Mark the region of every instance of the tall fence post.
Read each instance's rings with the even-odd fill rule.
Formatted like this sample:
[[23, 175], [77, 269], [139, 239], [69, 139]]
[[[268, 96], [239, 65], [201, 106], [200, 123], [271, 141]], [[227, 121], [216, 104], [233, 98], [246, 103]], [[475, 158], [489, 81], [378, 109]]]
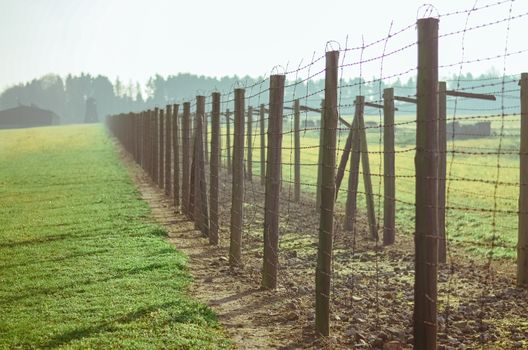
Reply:
[[159, 155], [159, 121], [158, 117], [159, 113], [159, 110], [156, 106], [153, 113], [153, 149], [153, 182], [158, 183]]
[[141, 130], [138, 115], [137, 113], [132, 113], [132, 118], [134, 126], [134, 158], [136, 163], [140, 165], [140, 140]]
[[144, 148], [144, 135], [145, 127], [143, 115], [143, 112], [138, 112], [137, 116], [139, 123], [139, 131], [138, 136], [139, 148], [138, 152], [139, 158], [139, 164], [143, 170], [144, 164], [144, 152], [143, 154]]
[[445, 228], [446, 202], [446, 168], [447, 142], [446, 137], [447, 101], [447, 89], [446, 82], [439, 82], [438, 91], [438, 175], [438, 195], [437, 199], [438, 213], [438, 234], [439, 238], [438, 245], [438, 263], [446, 263], [447, 255], [446, 226]]
[[203, 124], [204, 133], [203, 131], [204, 155], [204, 160], [205, 164], [208, 164], [209, 160], [209, 142], [208, 117], [207, 113], [204, 113]]
[[226, 115], [225, 113], [226, 119], [226, 150], [227, 166], [228, 174], [232, 174], [232, 153], [231, 142], [231, 138], [230, 123], [231, 125], [230, 116], [230, 110], [226, 108]]
[[151, 180], [155, 179], [154, 178], [154, 122], [154, 110], [148, 110], [147, 112], [148, 128], [148, 159], [149, 157], [148, 164], [148, 173]]
[[528, 73], [522, 73], [520, 85], [521, 85], [521, 133], [520, 156], [520, 181], [519, 204], [518, 243], [517, 246], [517, 285], [520, 287], [528, 287]]
[[347, 196], [345, 207], [344, 229], [349, 231], [354, 229], [357, 206], [357, 198], [359, 179], [359, 167], [361, 155], [360, 136], [359, 115], [363, 113], [364, 103], [364, 96], [356, 96], [355, 103], [355, 113], [354, 120], [352, 124], [351, 135], [351, 146], [350, 167], [348, 183]]
[[144, 112], [145, 128], [144, 134], [145, 139], [144, 146], [144, 168], [146, 173], [150, 176], [151, 176], [150, 170], [151, 170], [150, 164], [151, 156], [151, 149], [150, 145], [151, 139], [151, 133], [150, 129], [151, 125], [150, 114], [150, 110], [146, 110], [148, 111]]
[[246, 168], [247, 172], [246, 174], [248, 181], [252, 181], [252, 135], [253, 113], [253, 108], [252, 106], [248, 106], [247, 113], [247, 164]]
[[188, 216], [192, 215], [189, 208], [190, 202], [190, 136], [190, 103], [186, 101], [183, 105], [182, 134], [181, 138], [182, 140], [182, 205], [183, 213]]
[[172, 180], [171, 176], [172, 170], [171, 154], [172, 148], [172, 115], [172, 108], [171, 104], [166, 106], [165, 129], [165, 194], [168, 196], [172, 195]]
[[269, 108], [267, 168], [265, 198], [264, 235], [264, 245], [262, 283], [263, 288], [268, 289], [273, 289], [277, 288], [279, 236], [279, 222], [281, 175], [281, 168], [283, 109], [285, 75], [273, 75], [270, 77]]
[[245, 97], [245, 89], [236, 88], [235, 91], [235, 102], [234, 135], [233, 161], [232, 168], [232, 202], [231, 213], [230, 230], [231, 234], [230, 239], [230, 247], [229, 262], [231, 266], [238, 266], [242, 265], [241, 254], [243, 218], [244, 184], [244, 125]]
[[353, 133], [355, 128], [356, 128], [357, 118], [355, 118], [349, 128], [349, 133], [342, 152], [340, 161], [337, 169], [336, 178], [336, 201], [339, 195], [339, 192], [343, 177], [346, 170], [346, 166], [349, 158], [350, 158], [350, 154], [352, 146]]
[[220, 100], [221, 94], [215, 91], [212, 95], [211, 132], [212, 130], [211, 141], [210, 175], [210, 191], [209, 195], [210, 203], [210, 224], [209, 243], [216, 246], [218, 243], [219, 221], [218, 210], [218, 197], [219, 175], [220, 149], [221, 149], [220, 138]]
[[[370, 234], [370, 238], [377, 240], [378, 238], [374, 200], [374, 193], [373, 193], [371, 176], [367, 137], [366, 133], [366, 129], [364, 121], [364, 107], [362, 107], [361, 112], [358, 116], [358, 124], [357, 122], [360, 138], [361, 164], [362, 163], [363, 180], [365, 191], [367, 210], [367, 215]], [[364, 97], [363, 102], [364, 104]]]
[[178, 121], [179, 105], [174, 103], [172, 111], [172, 142], [173, 148], [172, 152], [173, 172], [173, 203], [175, 207], [176, 212], [179, 212], [180, 202], [180, 148], [179, 141], [180, 143], [179, 134], [179, 119]]
[[300, 103], [299, 99], [295, 99], [293, 108], [294, 110], [294, 198], [295, 202], [300, 202], [301, 182], [301, 177], [300, 154]]
[[321, 102], [321, 107], [320, 128], [319, 147], [317, 175], [316, 199], [316, 209], [319, 213], [321, 204], [321, 193], [322, 179], [323, 165], [322, 161], [323, 157], [324, 137], [325, 107], [325, 98]]
[[383, 149], [384, 159], [383, 167], [384, 171], [384, 206], [383, 229], [383, 245], [392, 245], [395, 241], [395, 155], [395, 148], [394, 115], [395, 111], [394, 100], [394, 88], [388, 88], [384, 90], [383, 96], [384, 106], [383, 110], [384, 120], [384, 129], [383, 133], [384, 143]]
[[197, 96], [196, 101], [196, 110], [194, 132], [194, 155], [193, 159], [194, 181], [194, 215], [193, 215], [196, 226], [205, 236], [209, 236], [209, 224], [207, 204], [207, 194], [205, 177], [204, 146], [204, 141], [203, 122], [206, 116], [205, 113], [205, 96]]
[[139, 164], [142, 168], [143, 166], [143, 145], [144, 137], [143, 139], [144, 133], [144, 129], [145, 131], [144, 124], [143, 114], [144, 113], [140, 112], [136, 115], [138, 122], [138, 148]]
[[338, 118], [337, 83], [339, 51], [331, 51], [326, 53], [325, 85], [324, 126], [324, 142], [322, 150], [322, 164], [321, 185], [318, 189], [321, 199], [319, 235], [316, 276], [316, 333], [325, 336], [329, 335], [330, 308], [333, 238], [334, 221], [333, 221], [335, 197], [335, 176], [336, 154], [336, 133]]
[[159, 157], [158, 180], [158, 185], [162, 190], [164, 187], [164, 180], [165, 174], [164, 167], [165, 157], [164, 159], [165, 143], [165, 119], [164, 110], [162, 107], [159, 112]]
[[261, 185], [265, 187], [266, 181], [266, 149], [265, 151], [266, 143], [265, 138], [266, 134], [265, 127], [265, 105], [261, 103], [259, 115], [260, 119], [260, 171]]
[[437, 139], [438, 111], [438, 19], [434, 18], [419, 19], [417, 24], [418, 32], [418, 65], [417, 88], [417, 125], [415, 166], [416, 170], [416, 207], [415, 230], [415, 274], [413, 323], [414, 349], [432, 350], [436, 349], [437, 335], [437, 275], [438, 253], [438, 212], [437, 208], [438, 174], [438, 161], [437, 157], [438, 145]]

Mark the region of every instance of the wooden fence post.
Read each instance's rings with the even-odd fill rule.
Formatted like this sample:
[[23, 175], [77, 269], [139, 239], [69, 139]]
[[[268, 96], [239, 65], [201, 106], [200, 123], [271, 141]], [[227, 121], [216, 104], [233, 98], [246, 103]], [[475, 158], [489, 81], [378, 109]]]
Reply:
[[248, 181], [252, 182], [252, 136], [253, 112], [253, 108], [252, 106], [248, 106], [247, 115], [247, 159], [246, 164], [247, 162], [246, 170], [247, 170], [246, 174]]
[[[349, 186], [347, 194], [345, 217], [345, 230], [352, 230], [354, 226], [357, 206], [357, 195], [359, 176], [359, 163], [361, 158], [363, 173], [363, 178], [367, 208], [367, 214], [371, 239], [378, 239], [377, 227], [375, 214], [374, 201], [369, 161], [368, 144], [366, 134], [366, 130], [363, 116], [365, 103], [364, 96], [357, 96], [355, 103], [356, 107], [354, 120], [351, 127], [351, 139], [350, 144], [354, 146], [351, 163], [351, 168], [349, 178]], [[342, 158], [345, 158], [346, 148]], [[347, 159], [342, 159], [342, 164], [343, 162]]]
[[293, 108], [294, 110], [294, 198], [295, 202], [300, 202], [301, 182], [301, 177], [300, 154], [300, 103], [299, 99], [295, 99]]
[[321, 185], [318, 189], [321, 199], [319, 238], [317, 259], [316, 280], [316, 333], [325, 336], [329, 336], [330, 312], [331, 275], [334, 221], [333, 221], [335, 197], [335, 176], [336, 154], [336, 133], [338, 118], [337, 83], [339, 51], [326, 52], [325, 87], [324, 122], [324, 131], [322, 154], [322, 164]]
[[134, 115], [136, 126], [136, 146], [137, 162], [140, 166], [141, 164], [141, 150], [142, 144], [141, 146], [142, 138], [142, 123], [141, 114], [139, 113], [135, 113]]
[[325, 98], [321, 102], [321, 107], [320, 128], [319, 143], [318, 166], [317, 180], [316, 195], [316, 208], [317, 212], [320, 212], [321, 200], [321, 193], [322, 179], [323, 165], [322, 161], [323, 157], [324, 137], [325, 105]]
[[263, 288], [268, 289], [275, 289], [277, 286], [279, 238], [279, 218], [280, 202], [281, 170], [282, 136], [284, 89], [285, 75], [271, 75], [270, 80], [269, 103], [269, 112], [267, 165], [265, 199], [264, 234], [264, 245], [262, 283]]
[[137, 164], [140, 164], [140, 129], [141, 131], [140, 126], [138, 115], [137, 113], [132, 113], [132, 118], [134, 126], [134, 159]]
[[351, 135], [351, 155], [346, 204], [345, 205], [344, 229], [348, 231], [353, 230], [355, 223], [357, 204], [357, 196], [359, 180], [359, 167], [361, 155], [361, 147], [359, 127], [359, 114], [363, 114], [364, 102], [364, 96], [356, 96], [355, 103], [355, 113], [354, 120], [352, 124]]
[[395, 111], [394, 100], [394, 88], [386, 88], [383, 93], [384, 105], [383, 111], [384, 117], [384, 129], [383, 133], [384, 143], [383, 149], [384, 161], [383, 165], [384, 173], [384, 216], [383, 245], [392, 245], [395, 241], [395, 168], [394, 115]]
[[204, 133], [203, 131], [204, 155], [204, 160], [205, 164], [208, 164], [209, 160], [209, 140], [208, 121], [208, 117], [207, 113], [204, 113], [203, 125]]
[[153, 116], [153, 171], [153, 179], [154, 183], [158, 183], [159, 155], [159, 122], [158, 117], [159, 113], [159, 109], [157, 107], [154, 109]]
[[378, 236], [374, 200], [374, 193], [373, 193], [371, 176], [368, 147], [368, 142], [366, 133], [366, 129], [364, 121], [364, 107], [362, 107], [361, 112], [358, 116], [358, 125], [361, 145], [360, 146], [363, 178], [367, 208], [367, 216], [369, 225], [370, 237], [372, 239], [377, 240]]
[[358, 133], [355, 132], [357, 123], [357, 106], [356, 108], [356, 113], [353, 121], [349, 128], [349, 132], [341, 157], [339, 165], [337, 169], [336, 180], [336, 201], [340, 193], [339, 192], [340, 188], [350, 154], [352, 147], [352, 143], [354, 139], [354, 135]]
[[165, 157], [164, 159], [165, 143], [165, 122], [164, 109], [162, 108], [159, 112], [159, 156], [158, 181], [158, 185], [162, 190], [164, 187], [164, 178], [165, 176], [164, 165]]
[[235, 108], [234, 131], [234, 142], [232, 172], [232, 202], [230, 228], [231, 233], [230, 238], [230, 247], [229, 262], [231, 266], [238, 266], [242, 265], [241, 254], [243, 219], [244, 183], [244, 125], [245, 97], [245, 89], [236, 88], [235, 91]]
[[195, 125], [194, 129], [195, 133], [194, 142], [194, 156], [193, 161], [194, 165], [193, 170], [194, 168], [194, 208], [194, 218], [195, 224], [205, 237], [209, 235], [209, 222], [207, 206], [207, 194], [205, 177], [204, 146], [204, 142], [203, 138], [204, 134], [203, 129], [203, 121], [206, 117], [205, 112], [205, 96], [197, 96], [196, 101], [196, 106]]
[[266, 145], [265, 136], [266, 136], [265, 123], [265, 105], [261, 103], [260, 107], [260, 111], [259, 115], [260, 119], [260, 171], [261, 185], [265, 187], [266, 181], [266, 153], [265, 149]]
[[[194, 228], [198, 231], [200, 228], [198, 218], [195, 214], [197, 213], [195, 204], [196, 198], [196, 149], [195, 144], [196, 140], [191, 140], [191, 152], [190, 167], [189, 190], [189, 219], [194, 222]], [[190, 133], [195, 135], [195, 129], [191, 129], [194, 130]]]
[[521, 78], [521, 133], [520, 156], [520, 181], [519, 204], [518, 242], [517, 247], [517, 286], [527, 288], [528, 286], [528, 73], [522, 73]]
[[438, 253], [438, 212], [437, 208], [438, 174], [438, 161], [437, 157], [438, 147], [438, 131], [438, 18], [425, 18], [418, 20], [418, 65], [417, 88], [417, 115], [416, 156], [415, 160], [416, 174], [416, 186], [415, 251], [415, 274], [413, 323], [414, 349], [432, 350], [437, 348], [437, 275]]
[[148, 110], [143, 113], [144, 123], [145, 130], [144, 128], [144, 169], [146, 173], [150, 176], [150, 117], [150, 110]]
[[220, 100], [221, 94], [215, 91], [212, 96], [211, 130], [212, 128], [211, 145], [210, 172], [210, 191], [209, 195], [210, 203], [210, 224], [209, 243], [216, 246], [218, 243], [219, 221], [218, 210], [218, 197], [219, 175], [220, 149], [221, 149], [220, 138]]
[[149, 128], [149, 170], [148, 172], [151, 180], [154, 181], [154, 148], [155, 140], [154, 135], [155, 125], [154, 110], [149, 110], [148, 112]]
[[142, 150], [143, 144], [142, 146], [143, 138], [143, 124], [142, 113], [140, 112], [135, 114], [136, 121], [137, 127], [137, 147], [138, 163], [141, 167], [142, 165]]
[[446, 163], [447, 145], [446, 134], [447, 104], [447, 89], [446, 82], [439, 82], [438, 91], [438, 156], [438, 205], [438, 234], [439, 238], [438, 245], [438, 263], [446, 263], [447, 255], [447, 247], [445, 221], [446, 209]]
[[179, 154], [180, 150], [179, 141], [180, 143], [179, 134], [179, 119], [178, 121], [179, 105], [174, 103], [172, 111], [172, 141], [173, 149], [172, 153], [173, 171], [173, 202], [177, 213], [179, 211], [180, 203], [180, 156]]
[[230, 110], [226, 108], [226, 146], [227, 166], [228, 174], [232, 174], [232, 159], [231, 155], [232, 155], [231, 141], [231, 137], [230, 124], [231, 124], [230, 119]]
[[136, 114], [136, 120], [138, 127], [137, 136], [138, 148], [137, 153], [138, 151], [138, 165], [143, 166], [142, 149], [143, 151], [143, 132], [144, 128], [143, 123], [142, 112], [140, 112]]
[[166, 106], [165, 129], [165, 193], [168, 197], [172, 195], [172, 180], [171, 176], [172, 170], [171, 154], [172, 148], [172, 108], [171, 104]]
[[190, 103], [186, 101], [183, 105], [182, 135], [182, 201], [182, 205], [183, 213], [189, 217], [192, 215], [189, 205], [190, 205]]

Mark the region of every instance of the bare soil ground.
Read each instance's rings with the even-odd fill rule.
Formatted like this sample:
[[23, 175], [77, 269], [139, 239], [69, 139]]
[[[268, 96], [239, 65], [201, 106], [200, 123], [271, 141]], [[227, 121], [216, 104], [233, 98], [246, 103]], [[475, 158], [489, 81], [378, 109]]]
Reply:
[[[210, 246], [207, 241], [183, 215], [176, 213], [171, 199], [166, 197], [128, 157], [123, 156], [143, 197], [152, 207], [153, 217], [168, 229], [170, 242], [190, 257], [189, 268], [195, 279], [191, 293], [214, 310], [239, 349], [384, 349], [412, 349], [412, 327], [414, 260], [412, 235], [398, 235], [396, 245], [382, 248], [368, 238], [364, 220], [358, 220], [358, 229], [353, 233], [343, 231], [337, 223], [334, 249], [331, 337], [319, 340], [314, 334], [314, 295], [318, 218], [312, 198], [306, 197], [299, 203], [292, 203], [288, 189], [284, 188], [281, 200], [280, 286], [276, 291], [265, 291], [260, 288], [260, 273], [262, 262], [262, 231], [264, 192], [257, 179], [247, 185], [245, 199], [243, 256], [244, 268], [230, 270], [228, 263], [230, 196], [230, 179], [226, 172], [222, 173], [220, 203], [220, 243], [218, 247]], [[468, 255], [462, 247], [451, 247], [448, 264], [440, 267], [438, 284], [439, 296], [439, 349], [528, 349], [528, 291], [515, 288], [514, 261], [495, 261], [489, 266], [487, 257]], [[342, 222], [342, 217], [336, 215], [336, 222]]]

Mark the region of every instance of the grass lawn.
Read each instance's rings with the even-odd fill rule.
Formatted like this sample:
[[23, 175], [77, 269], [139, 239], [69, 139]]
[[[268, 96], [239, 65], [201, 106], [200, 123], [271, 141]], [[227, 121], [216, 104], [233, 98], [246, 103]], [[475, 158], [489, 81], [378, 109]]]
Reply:
[[211, 310], [189, 297], [185, 291], [192, 279], [186, 270], [186, 258], [164, 239], [165, 233], [161, 227], [149, 221], [149, 208], [139, 195], [101, 124], [0, 131], [0, 349], [25, 348], [170, 348], [185, 349], [230, 348], [231, 344], [220, 328]]

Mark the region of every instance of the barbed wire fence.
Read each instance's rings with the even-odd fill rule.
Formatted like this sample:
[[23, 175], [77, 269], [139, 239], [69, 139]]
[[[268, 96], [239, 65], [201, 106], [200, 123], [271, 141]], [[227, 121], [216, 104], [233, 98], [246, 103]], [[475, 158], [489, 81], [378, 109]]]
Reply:
[[[514, 0], [489, 2], [477, 1], [471, 9], [439, 14], [431, 5], [420, 9], [417, 22], [396, 30], [391, 22], [387, 36], [355, 47], [328, 41], [324, 55], [314, 54], [307, 64], [302, 62], [295, 68], [277, 66], [270, 75], [252, 83], [240, 82], [229, 91], [205, 93], [181, 103], [139, 113], [120, 114], [106, 119], [110, 130], [155, 183], [173, 198], [175, 209], [188, 217], [211, 243], [225, 248], [231, 270], [248, 276], [265, 289], [281, 289], [294, 300], [295, 308], [288, 304], [280, 321], [309, 324], [315, 335], [339, 334], [338, 338], [318, 338], [337, 346], [381, 348], [388, 343], [411, 344], [417, 349], [477, 347], [520, 348], [527, 345], [528, 327], [526, 323], [528, 272], [528, 73], [508, 71], [509, 59], [526, 59], [527, 48], [511, 40], [511, 33], [526, 24], [528, 13], [516, 9]], [[503, 71], [491, 78], [466, 79], [462, 73], [483, 62], [499, 62]], [[499, 43], [487, 43], [485, 53], [469, 44], [474, 33], [504, 30], [504, 36]], [[459, 45], [461, 56], [450, 63], [438, 60], [444, 45]], [[399, 63], [404, 56], [409, 65], [390, 72], [391, 61]], [[415, 81], [415, 86], [391, 86], [391, 82], [404, 79]], [[458, 70], [453, 79], [439, 80], [453, 68]], [[378, 71], [380, 76], [367, 80], [364, 71]], [[314, 88], [312, 81], [324, 79], [325, 89]], [[484, 13], [493, 14], [492, 21], [477, 21]], [[345, 74], [359, 78], [346, 80]], [[417, 55], [417, 62], [407, 58]]]

